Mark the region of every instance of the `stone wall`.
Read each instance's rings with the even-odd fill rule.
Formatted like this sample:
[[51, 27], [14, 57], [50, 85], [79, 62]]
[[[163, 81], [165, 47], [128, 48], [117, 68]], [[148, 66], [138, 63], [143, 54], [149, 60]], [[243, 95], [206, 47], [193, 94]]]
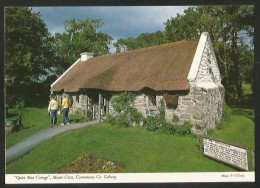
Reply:
[[[158, 106], [156, 105], [152, 105], [152, 101], [151, 101], [150, 97], [144, 94], [138, 94], [135, 98], [134, 102], [134, 106], [137, 110], [141, 112], [144, 117], [147, 117], [149, 115], [154, 115], [158, 113]], [[109, 102], [109, 107], [110, 113], [113, 113], [113, 107], [111, 102]], [[163, 96], [156, 96], [156, 101], [159, 101], [162, 97]], [[157, 103], [158, 105], [158, 102]]]
[[224, 99], [224, 88], [222, 87], [218, 87], [214, 88], [207, 89], [203, 88], [194, 88], [188, 95], [179, 97], [178, 106], [178, 108], [174, 111], [172, 111], [172, 115], [174, 114], [178, 116], [179, 117], [181, 121], [191, 121], [192, 124], [199, 126], [199, 129], [206, 131], [215, 127], [217, 122], [219, 121], [222, 115], [222, 107]]
[[86, 111], [87, 103], [87, 95], [81, 94], [77, 95], [76, 93], [75, 95], [71, 95], [72, 99], [73, 99], [73, 103], [70, 109], [70, 112], [74, 114], [78, 114], [85, 115]]
[[196, 80], [195, 82], [198, 83], [210, 83], [208, 82], [214, 83], [217, 85], [221, 84], [221, 78], [218, 66], [216, 60], [215, 55], [214, 57], [214, 52], [213, 48], [211, 44], [210, 38], [207, 38], [207, 40], [204, 48], [202, 57], [197, 75]]
[[[178, 105], [176, 109], [170, 109], [166, 108], [165, 112], [165, 116], [168, 121], [172, 121], [174, 115], [178, 116], [180, 120], [180, 124], [186, 121], [190, 121], [192, 124], [200, 126], [200, 129], [206, 131], [210, 129], [215, 127], [217, 121], [219, 121], [222, 114], [222, 104], [224, 100], [224, 90], [223, 85], [222, 87], [218, 87], [206, 89], [204, 88], [196, 87], [190, 90], [190, 93], [186, 95], [179, 95]], [[151, 115], [155, 115], [159, 113], [158, 108], [160, 104], [160, 101], [164, 99], [162, 95], [156, 95], [156, 105], [151, 105], [151, 101], [149, 97], [144, 94], [140, 94], [136, 96], [134, 103], [135, 107], [142, 113], [144, 117]], [[87, 95], [83, 94], [71, 94], [73, 100], [73, 104], [70, 109], [70, 113], [77, 114], [85, 115], [87, 104], [86, 106], [88, 100], [88, 106], [89, 111], [92, 111], [93, 105], [90, 98], [87, 100]], [[111, 102], [109, 102], [109, 113], [113, 113], [113, 108]], [[98, 107], [96, 104], [96, 109]]]

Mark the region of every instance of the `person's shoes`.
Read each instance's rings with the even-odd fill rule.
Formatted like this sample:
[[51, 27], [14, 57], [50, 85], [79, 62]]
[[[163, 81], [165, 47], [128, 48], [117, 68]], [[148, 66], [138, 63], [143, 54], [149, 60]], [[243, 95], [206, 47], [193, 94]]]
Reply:
[[51, 125], [51, 128], [53, 128], [53, 125]]
[[62, 126], [64, 126], [64, 123], [61, 123]]
[[69, 125], [71, 123], [66, 123], [66, 125]]

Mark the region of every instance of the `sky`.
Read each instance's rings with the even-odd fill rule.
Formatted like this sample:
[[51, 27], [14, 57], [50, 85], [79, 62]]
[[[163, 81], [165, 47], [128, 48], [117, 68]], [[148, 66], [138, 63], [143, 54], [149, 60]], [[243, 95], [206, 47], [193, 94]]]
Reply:
[[158, 31], [158, 30], [163, 31], [165, 27], [163, 23], [177, 15], [177, 13], [182, 14], [184, 10], [188, 8], [188, 6], [95, 6], [84, 6], [80, 7], [32, 7], [32, 11], [40, 13], [41, 18], [46, 24], [50, 33], [54, 34], [64, 32], [64, 24], [65, 20], [72, 19], [94, 19], [98, 18], [103, 20], [104, 24], [99, 30], [108, 34], [113, 38], [112, 43], [110, 46], [110, 52], [113, 53], [115, 52], [115, 48], [112, 44], [120, 38], [136, 37], [143, 33], [150, 33]]

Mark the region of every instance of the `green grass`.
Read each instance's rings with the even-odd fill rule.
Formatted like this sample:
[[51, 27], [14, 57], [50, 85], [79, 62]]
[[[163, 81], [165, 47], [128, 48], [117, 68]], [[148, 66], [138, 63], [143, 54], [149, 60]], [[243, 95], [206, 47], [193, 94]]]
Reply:
[[[198, 139], [194, 136], [190, 135], [185, 137], [159, 134], [147, 131], [146, 129], [138, 127], [120, 128], [105, 123], [101, 123], [97, 125], [64, 133], [53, 138], [41, 144], [26, 155], [19, 159], [7, 165], [6, 170], [7, 173], [54, 173], [69, 162], [74, 160], [83, 153], [93, 154], [107, 160], [113, 161], [123, 166], [125, 172], [213, 172], [236, 171], [235, 169], [203, 156], [198, 149]], [[254, 123], [252, 120], [252, 110], [233, 109], [233, 114], [230, 122], [225, 125], [224, 129], [210, 131], [208, 136], [244, 146], [248, 148], [254, 148]], [[251, 159], [249, 160], [249, 170], [252, 170]]]
[[[21, 140], [41, 130], [49, 127], [50, 126], [50, 122], [48, 114], [47, 107], [35, 108], [37, 107], [28, 107], [21, 110], [14, 109], [10, 109], [8, 110], [9, 112], [6, 118], [8, 120], [17, 119], [20, 112], [24, 112], [24, 117], [22, 122], [24, 126], [24, 128], [17, 132], [9, 133], [6, 136], [6, 148], [8, 148], [15, 144]], [[79, 122], [77, 121], [82, 121], [83, 118], [78, 116], [72, 115], [70, 115], [70, 121]], [[58, 115], [58, 123], [62, 123], [61, 122], [62, 115]]]
[[234, 143], [245, 147], [249, 149], [255, 148], [255, 144], [253, 120], [254, 119], [253, 110], [247, 109], [232, 108], [232, 112], [231, 121], [225, 123], [225, 125], [224, 129], [216, 131], [217, 130], [210, 131], [209, 133], [211, 137], [219, 138], [228, 142]]
[[105, 123], [98, 125], [70, 132], [65, 133], [50, 140], [42, 144], [27, 155], [7, 166], [7, 173], [54, 173], [69, 161], [73, 161], [84, 152], [96, 155], [108, 160], [115, 161], [123, 166], [125, 172], [176, 172], [199, 171], [234, 171], [234, 169], [204, 157], [200, 154], [196, 145], [198, 140], [192, 136], [183, 137], [164, 135], [158, 135], [141, 128], [118, 128]]

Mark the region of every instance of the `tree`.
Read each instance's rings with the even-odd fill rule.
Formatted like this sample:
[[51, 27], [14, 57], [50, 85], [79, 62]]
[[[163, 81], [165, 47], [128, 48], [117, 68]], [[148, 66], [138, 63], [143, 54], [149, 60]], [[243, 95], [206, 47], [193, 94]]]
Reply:
[[104, 55], [109, 53], [109, 44], [112, 39], [112, 37], [105, 33], [96, 30], [103, 25], [102, 20], [98, 19], [93, 19], [77, 20], [73, 19], [65, 21], [65, 32], [61, 34], [57, 33], [55, 34], [56, 48], [59, 57], [62, 62], [58, 68], [58, 72], [60, 73], [67, 69], [69, 66], [77, 60], [80, 53], [85, 52], [89, 52], [94, 53], [94, 56]]
[[11, 105], [15, 104], [19, 98], [28, 102], [32, 98], [37, 95], [39, 90], [34, 89], [39, 82], [51, 72], [50, 66], [55, 62], [53, 48], [53, 39], [47, 28], [46, 24], [40, 19], [39, 13], [33, 13], [31, 8], [25, 7], [7, 7], [5, 10], [5, 57], [5, 84], [7, 96], [7, 103]]
[[116, 48], [116, 52], [119, 52], [128, 50], [132, 50], [145, 47], [157, 45], [163, 44], [168, 42], [166, 35], [165, 36], [164, 32], [158, 31], [154, 33], [144, 33], [140, 34], [137, 38], [130, 37], [126, 39], [121, 39], [123, 38], [118, 39], [116, 43], [114, 43], [114, 45]]
[[185, 10], [184, 10], [183, 14], [177, 14], [175, 18], [168, 19], [164, 24], [165, 24], [165, 33], [167, 37], [168, 40], [174, 42], [174, 41], [185, 40], [194, 38], [198, 38], [200, 36], [201, 32], [199, 29], [199, 15], [195, 8], [191, 8], [191, 7]]
[[[177, 15], [176, 18], [172, 18], [165, 23], [165, 31], [169, 40], [173, 41], [193, 38], [197, 38], [201, 33], [205, 31], [209, 32], [214, 47], [217, 60], [222, 76], [222, 82], [226, 90], [226, 100], [230, 103], [240, 102], [243, 97], [242, 83], [247, 80], [252, 80], [253, 75], [251, 74], [253, 66], [253, 58], [252, 51], [254, 27], [254, 11], [253, 6], [244, 6], [233, 5], [231, 6], [199, 6], [195, 8], [190, 8], [185, 11], [183, 15]], [[248, 75], [243, 77], [243, 73]]]

